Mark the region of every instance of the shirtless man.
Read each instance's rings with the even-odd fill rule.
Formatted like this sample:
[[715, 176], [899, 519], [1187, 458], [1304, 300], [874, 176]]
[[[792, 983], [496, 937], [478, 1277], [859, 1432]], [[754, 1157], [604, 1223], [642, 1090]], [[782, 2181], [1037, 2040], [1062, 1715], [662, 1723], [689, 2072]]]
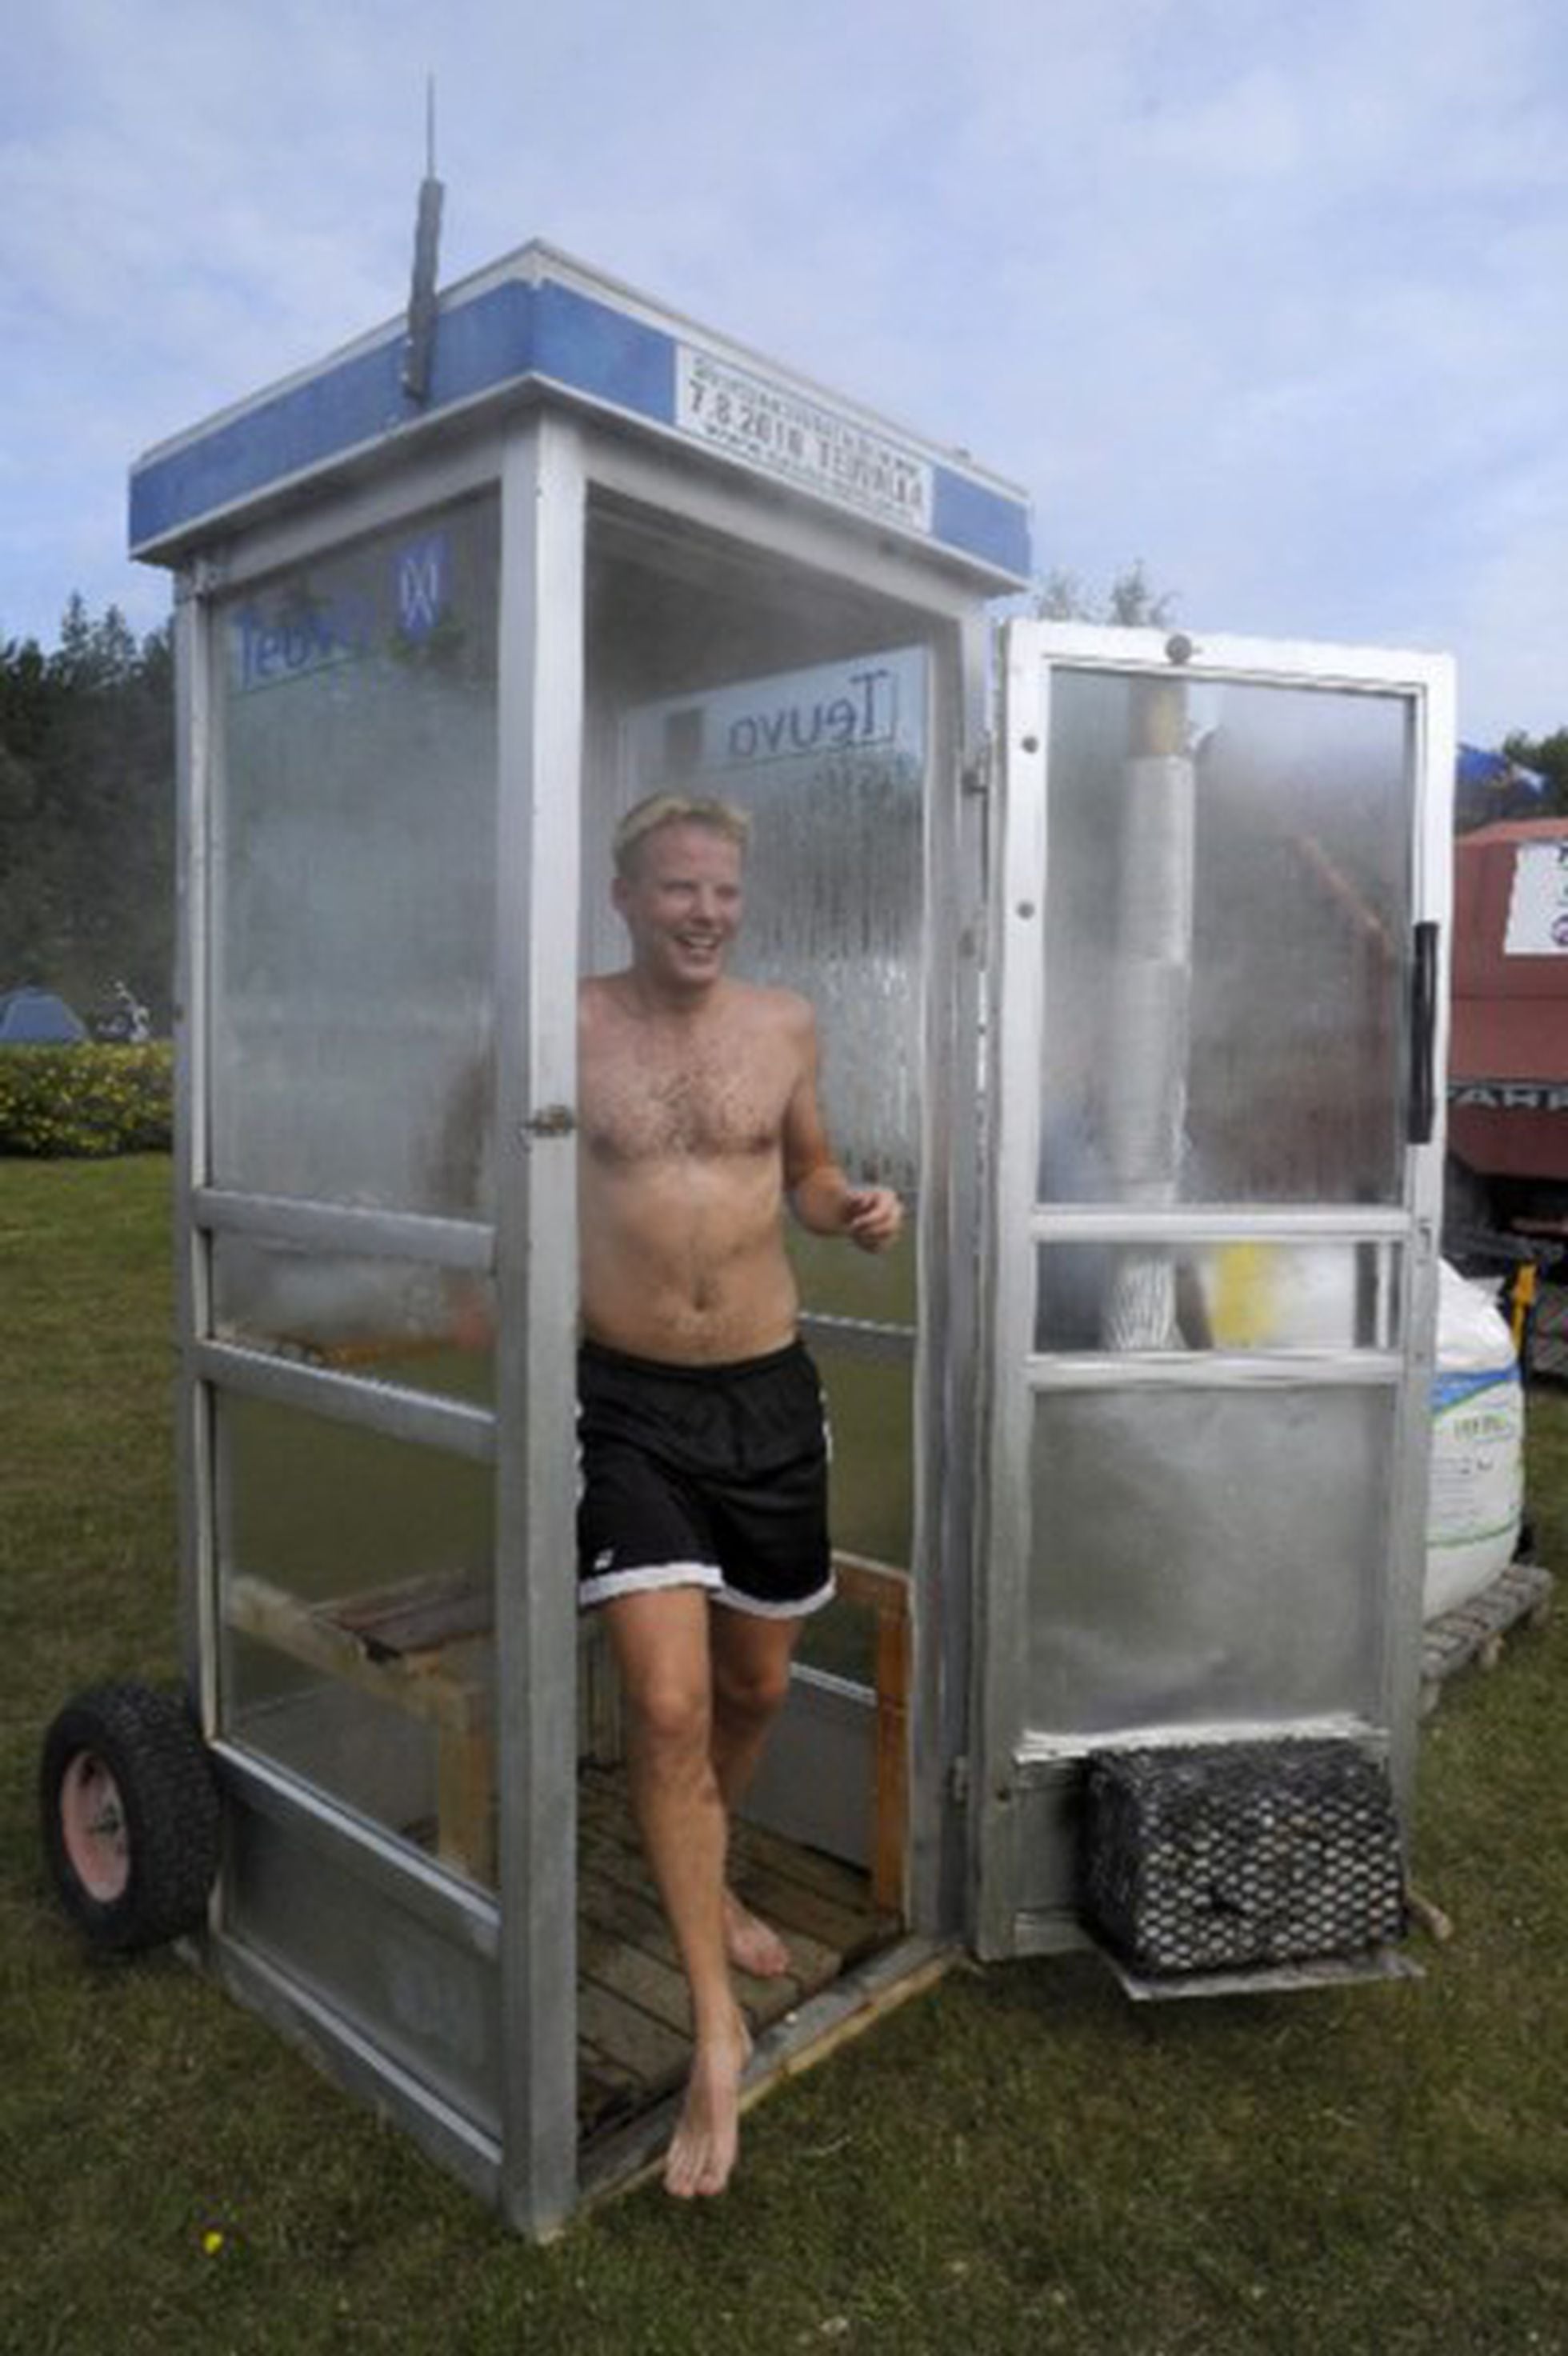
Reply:
[[658, 795], [631, 811], [618, 830], [613, 901], [630, 936], [629, 966], [583, 983], [580, 1004], [581, 1437], [584, 1482], [578, 1536], [583, 1601], [605, 1609], [625, 1697], [632, 1804], [691, 1989], [694, 2039], [692, 2072], [664, 2170], [667, 2190], [681, 2198], [722, 2192], [736, 2158], [739, 2085], [751, 2047], [729, 1968], [776, 1976], [789, 1968], [783, 1943], [726, 1886], [727, 1826], [785, 1694], [800, 1618], [831, 1600], [825, 1436], [818, 1376], [796, 1333], [798, 1298], [781, 1233], [786, 1194], [803, 1226], [880, 1251], [898, 1235], [902, 1206], [888, 1189], [854, 1187], [831, 1157], [817, 1104], [815, 1018], [798, 995], [731, 980], [725, 962], [741, 918], [746, 818], [723, 804]]

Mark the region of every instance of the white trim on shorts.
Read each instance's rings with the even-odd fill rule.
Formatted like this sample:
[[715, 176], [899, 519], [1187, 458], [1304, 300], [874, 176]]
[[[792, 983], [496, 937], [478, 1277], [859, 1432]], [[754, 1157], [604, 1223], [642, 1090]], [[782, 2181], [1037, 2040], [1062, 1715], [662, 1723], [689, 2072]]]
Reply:
[[581, 1608], [589, 1608], [625, 1594], [682, 1587], [697, 1588], [717, 1594], [723, 1587], [722, 1573], [715, 1564], [695, 1561], [677, 1561], [598, 1573], [579, 1582], [578, 1598]]
[[628, 1594], [687, 1588], [698, 1589], [729, 1608], [758, 1617], [783, 1620], [809, 1616], [832, 1601], [836, 1586], [832, 1573], [820, 1588], [801, 1599], [780, 1602], [759, 1601], [725, 1583], [719, 1569], [712, 1564], [682, 1561], [605, 1572], [580, 1582], [579, 1608], [589, 1609]]
[[823, 1608], [834, 1599], [835, 1579], [831, 1575], [819, 1589], [801, 1598], [782, 1602], [757, 1600], [727, 1584], [721, 1584], [714, 1599], [733, 1610], [754, 1616], [776, 1620], [804, 1618]]

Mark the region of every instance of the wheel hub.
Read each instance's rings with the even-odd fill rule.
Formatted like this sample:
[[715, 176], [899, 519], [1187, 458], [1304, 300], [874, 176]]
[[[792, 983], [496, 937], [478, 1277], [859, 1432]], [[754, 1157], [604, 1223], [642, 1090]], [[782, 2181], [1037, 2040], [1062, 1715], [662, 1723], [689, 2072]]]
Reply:
[[113, 1903], [124, 1893], [130, 1876], [130, 1843], [124, 1810], [117, 1782], [103, 1762], [90, 1752], [80, 1752], [70, 1762], [59, 1788], [60, 1829], [69, 1862], [91, 1898], [102, 1904]]

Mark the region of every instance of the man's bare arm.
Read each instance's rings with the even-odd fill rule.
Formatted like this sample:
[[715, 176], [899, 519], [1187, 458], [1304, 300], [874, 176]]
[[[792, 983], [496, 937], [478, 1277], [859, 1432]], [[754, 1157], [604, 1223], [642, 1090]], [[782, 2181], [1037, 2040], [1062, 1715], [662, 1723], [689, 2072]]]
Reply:
[[832, 1157], [821, 1114], [817, 1093], [818, 1050], [815, 1020], [809, 1008], [802, 1008], [801, 1069], [786, 1110], [783, 1136], [785, 1182], [796, 1216], [809, 1231], [824, 1235], [843, 1234], [866, 1251], [880, 1251], [895, 1242], [902, 1225], [902, 1205], [890, 1188], [854, 1186]]

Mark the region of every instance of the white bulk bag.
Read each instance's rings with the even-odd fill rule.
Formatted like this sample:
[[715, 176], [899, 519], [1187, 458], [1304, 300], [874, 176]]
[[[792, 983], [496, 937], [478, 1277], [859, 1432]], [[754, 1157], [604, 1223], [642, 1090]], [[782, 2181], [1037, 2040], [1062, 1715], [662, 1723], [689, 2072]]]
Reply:
[[1466, 1602], [1493, 1582], [1511, 1560], [1518, 1546], [1523, 1506], [1523, 1398], [1520, 1373], [1509, 1329], [1487, 1283], [1467, 1280], [1445, 1262], [1440, 1264], [1437, 1361], [1432, 1397], [1433, 1427], [1423, 1616], [1428, 1621]]

